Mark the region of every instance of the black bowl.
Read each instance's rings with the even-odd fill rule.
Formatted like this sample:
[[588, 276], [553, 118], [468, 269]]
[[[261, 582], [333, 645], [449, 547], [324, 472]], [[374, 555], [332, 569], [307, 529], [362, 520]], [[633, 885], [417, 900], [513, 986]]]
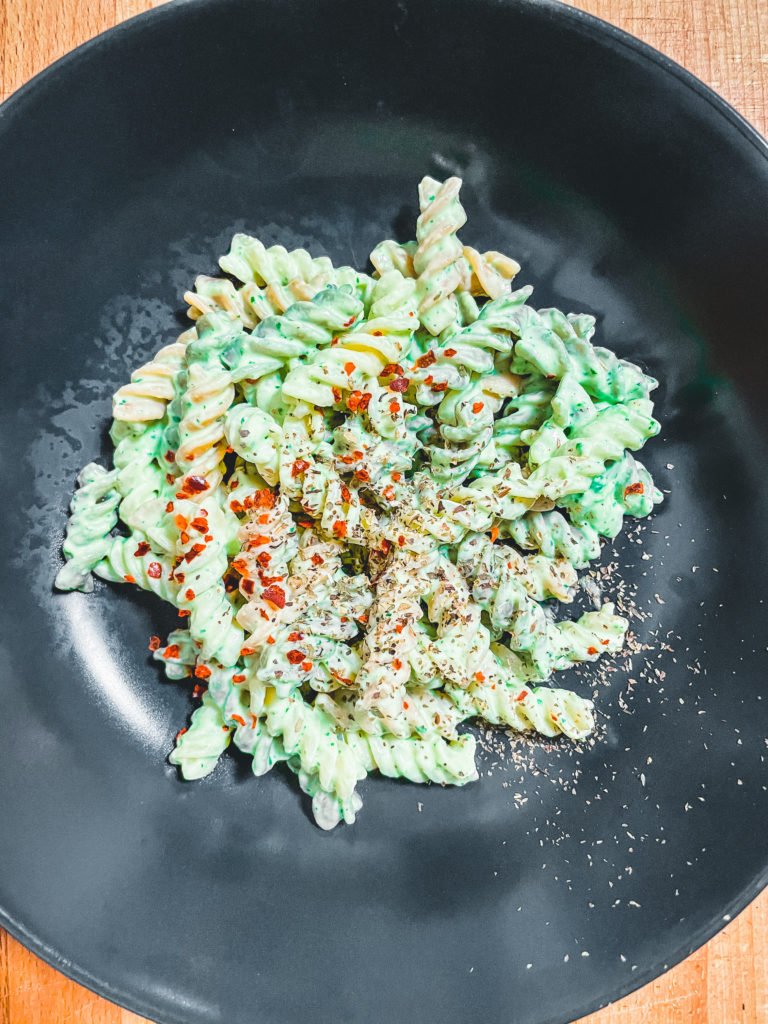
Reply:
[[[762, 573], [767, 566], [765, 267], [768, 263], [768, 164], [765, 143], [723, 101], [665, 58], [592, 18], [550, 2], [345, 0], [203, 0], [161, 7], [86, 45], [34, 80], [0, 109], [0, 273], [4, 345], [2, 431], [6, 483], [0, 701], [0, 922], [59, 969], [115, 1001], [163, 1022], [390, 1022], [565, 1022], [645, 983], [705, 941], [759, 891], [766, 878], [766, 636]], [[369, 780], [358, 824], [326, 834], [317, 830], [290, 779], [278, 772], [258, 780], [233, 756], [199, 784], [183, 784], [164, 759], [191, 706], [185, 689], [161, 680], [146, 651], [147, 637], [172, 626], [168, 611], [149, 599], [105, 586], [90, 596], [51, 593], [67, 506], [78, 466], [104, 451], [111, 390], [183, 324], [181, 293], [197, 272], [211, 272], [236, 228], [362, 266], [373, 242], [413, 223], [416, 181], [425, 173], [462, 175], [469, 220], [463, 240], [515, 254], [538, 303], [597, 313], [601, 341], [654, 373], [663, 432], [644, 453], [667, 498], [641, 535], [624, 536], [612, 554], [641, 614], [632, 627], [647, 648], [596, 688], [603, 724], [597, 744], [576, 751], [564, 744], [519, 747], [516, 761], [503, 738], [482, 755], [482, 780], [460, 791]], [[563, 681], [590, 693], [590, 674]]]

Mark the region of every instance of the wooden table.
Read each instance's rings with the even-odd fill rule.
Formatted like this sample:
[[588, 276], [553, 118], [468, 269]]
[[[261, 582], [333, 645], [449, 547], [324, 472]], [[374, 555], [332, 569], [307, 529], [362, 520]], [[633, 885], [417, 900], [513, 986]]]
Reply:
[[[700, 77], [733, 104], [764, 135], [768, 129], [768, 0], [570, 0], [572, 5], [609, 20], [660, 49]], [[656, 981], [617, 1004], [582, 1020], [579, 1024], [768, 1024], [768, 889], [748, 909], [697, 953]], [[135, 14], [158, 5], [165, 0], [0, 0], [0, 101], [52, 61], [94, 35]], [[140, 1024], [142, 1019], [101, 999], [53, 970], [0, 930], [0, 1024]]]

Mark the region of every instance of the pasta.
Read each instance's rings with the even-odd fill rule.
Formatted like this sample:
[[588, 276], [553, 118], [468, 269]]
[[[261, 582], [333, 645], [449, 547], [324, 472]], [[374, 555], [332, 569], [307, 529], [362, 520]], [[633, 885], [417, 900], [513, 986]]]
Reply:
[[563, 615], [578, 593], [579, 572], [600, 555], [602, 538], [615, 538], [626, 516], [647, 517], [662, 498], [647, 469], [633, 456], [659, 430], [650, 396], [657, 383], [636, 365], [593, 343], [595, 318], [531, 306], [532, 287], [511, 288], [520, 264], [502, 253], [463, 245], [457, 234], [466, 222], [458, 177], [442, 182], [426, 177], [420, 184], [415, 241], [382, 240], [371, 253], [372, 275], [238, 233], [220, 263], [224, 277], [200, 277], [185, 295], [194, 326], [144, 364], [113, 397], [113, 467], [89, 463], [77, 478], [56, 587], [90, 591], [94, 575], [151, 591], [177, 608], [183, 625], [149, 646], [171, 680], [189, 680], [199, 703], [168, 757], [186, 780], [209, 775], [230, 743], [250, 756], [258, 777], [282, 763], [295, 775], [322, 828], [354, 822], [363, 804], [356, 787], [370, 772], [420, 783], [464, 785], [477, 779], [475, 736], [461, 727], [472, 718], [513, 731], [580, 741], [595, 730], [593, 702], [569, 689], [547, 685], [552, 674], [621, 650], [628, 625], [610, 602], [580, 615]]

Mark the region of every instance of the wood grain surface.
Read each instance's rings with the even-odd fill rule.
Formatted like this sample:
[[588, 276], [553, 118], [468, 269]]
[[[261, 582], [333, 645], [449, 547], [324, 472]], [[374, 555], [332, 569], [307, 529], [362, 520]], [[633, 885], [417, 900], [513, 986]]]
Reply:
[[[768, 129], [768, 0], [571, 0], [571, 4], [611, 22], [648, 42], [683, 65], [719, 92], [765, 135]], [[618, 1003], [584, 1019], [578, 1024], [768, 1024], [768, 889], [750, 907], [698, 952], [656, 981]], [[85, 40], [127, 18], [158, 5], [164, 0], [0, 0], [0, 100], [4, 99], [37, 72]], [[142, 1019], [103, 1000], [57, 973], [0, 930], [0, 1024], [141, 1024]]]

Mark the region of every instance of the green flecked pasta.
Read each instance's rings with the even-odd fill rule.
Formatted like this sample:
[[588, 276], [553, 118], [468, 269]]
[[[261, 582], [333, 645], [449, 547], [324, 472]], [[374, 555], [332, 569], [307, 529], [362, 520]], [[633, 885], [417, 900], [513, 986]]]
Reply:
[[456, 233], [466, 221], [466, 214], [458, 198], [461, 185], [460, 179], [453, 177], [442, 183], [430, 178], [423, 179], [419, 186], [420, 213], [416, 227], [417, 248], [413, 256], [413, 266], [417, 276], [417, 293], [419, 297], [419, 317], [423, 326], [435, 336], [458, 320], [458, 307], [455, 293], [462, 284], [469, 285], [468, 269]]
[[601, 555], [601, 538], [616, 538], [626, 518], [649, 516], [662, 497], [635, 453], [660, 430], [650, 397], [656, 383], [641, 367], [593, 343], [595, 317], [532, 307], [530, 285], [511, 290], [521, 266], [501, 251], [483, 251], [457, 238], [466, 221], [458, 178], [421, 181], [414, 242], [381, 241], [371, 252], [372, 273], [238, 233], [219, 264], [227, 277], [198, 276], [185, 296], [194, 325], [140, 366], [113, 396], [112, 466], [89, 463], [81, 473], [71, 507], [56, 588], [91, 590], [93, 573], [113, 583], [132, 583], [174, 606], [181, 620], [165, 641], [152, 635], [149, 647], [171, 684], [186, 686], [196, 707], [168, 756], [185, 781], [209, 775], [230, 742], [251, 759], [253, 775], [264, 776], [281, 763], [294, 775], [322, 829], [353, 823], [362, 807], [361, 785], [370, 772], [415, 783], [463, 786], [477, 781], [476, 740], [467, 722], [577, 743], [595, 731], [595, 707], [586, 694], [549, 683], [553, 675], [621, 651], [628, 625], [609, 600], [584, 615], [569, 611], [583, 570]]
[[91, 571], [108, 552], [111, 544], [109, 535], [117, 520], [117, 507], [120, 501], [120, 495], [116, 488], [118, 470], [107, 471], [95, 463], [90, 463], [78, 474], [78, 487], [71, 503], [71, 513], [62, 547], [66, 560], [56, 577], [55, 586], [62, 590], [79, 589], [89, 593], [93, 588]]
[[222, 713], [210, 696], [205, 694], [200, 707], [193, 712], [189, 727], [177, 736], [175, 746], [169, 757], [170, 763], [178, 766], [183, 777], [188, 780], [199, 779], [209, 774], [214, 768], [221, 754], [230, 743], [231, 731], [224, 722]]

